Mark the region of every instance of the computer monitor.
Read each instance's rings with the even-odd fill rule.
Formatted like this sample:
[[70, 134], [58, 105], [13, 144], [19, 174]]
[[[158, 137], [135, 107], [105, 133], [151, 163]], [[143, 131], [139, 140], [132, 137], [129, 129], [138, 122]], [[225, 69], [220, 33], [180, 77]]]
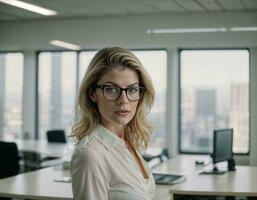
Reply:
[[220, 129], [218, 130], [214, 130], [213, 133], [213, 151], [212, 155], [211, 155], [214, 167], [212, 170], [207, 171], [203, 171], [204, 174], [222, 174], [226, 172], [227, 170], [220, 170], [216, 165], [217, 163], [225, 161], [228, 161], [228, 170], [236, 170], [235, 169], [235, 164], [233, 158], [233, 129]]
[[232, 158], [233, 156], [232, 148], [233, 146], [233, 129], [222, 129], [218, 130], [214, 130], [213, 135], [213, 153], [212, 157], [213, 161], [213, 164], [215, 164], [219, 162], [227, 161], [227, 160]]

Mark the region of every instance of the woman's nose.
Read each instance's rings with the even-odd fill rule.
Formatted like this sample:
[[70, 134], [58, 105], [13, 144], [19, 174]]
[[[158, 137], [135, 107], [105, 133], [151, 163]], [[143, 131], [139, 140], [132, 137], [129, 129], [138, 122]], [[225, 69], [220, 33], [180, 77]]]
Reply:
[[120, 96], [118, 100], [120, 104], [121, 103], [128, 103], [129, 100], [126, 94], [126, 91], [122, 91]]

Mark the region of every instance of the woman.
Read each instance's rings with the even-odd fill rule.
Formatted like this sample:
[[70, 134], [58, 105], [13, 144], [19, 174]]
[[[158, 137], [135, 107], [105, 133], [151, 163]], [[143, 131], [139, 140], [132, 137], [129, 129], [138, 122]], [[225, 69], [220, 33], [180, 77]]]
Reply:
[[155, 185], [153, 177], [146, 163], [142, 158], [139, 152], [142, 148], [146, 148], [149, 140], [149, 134], [152, 129], [151, 124], [147, 121], [146, 117], [152, 106], [154, 99], [154, 91], [151, 80], [140, 61], [131, 51], [121, 48], [115, 47], [100, 50], [94, 57], [89, 65], [80, 87], [77, 105], [77, 121], [73, 127], [72, 131], [73, 135], [78, 139], [78, 144], [72, 156], [71, 167], [72, 184], [74, 199], [79, 200], [147, 200], [153, 198], [155, 191]]

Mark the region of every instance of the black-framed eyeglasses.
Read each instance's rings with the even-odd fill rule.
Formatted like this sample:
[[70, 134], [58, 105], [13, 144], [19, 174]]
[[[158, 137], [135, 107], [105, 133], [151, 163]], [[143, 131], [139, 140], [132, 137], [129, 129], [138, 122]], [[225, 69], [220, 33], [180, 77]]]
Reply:
[[121, 95], [122, 91], [125, 91], [128, 100], [132, 101], [136, 101], [143, 97], [144, 93], [146, 89], [145, 87], [137, 85], [133, 85], [126, 88], [122, 88], [118, 86], [114, 85], [95, 85], [93, 86], [95, 89], [97, 88], [101, 89], [103, 93], [104, 98], [108, 100], [113, 101], [117, 100]]

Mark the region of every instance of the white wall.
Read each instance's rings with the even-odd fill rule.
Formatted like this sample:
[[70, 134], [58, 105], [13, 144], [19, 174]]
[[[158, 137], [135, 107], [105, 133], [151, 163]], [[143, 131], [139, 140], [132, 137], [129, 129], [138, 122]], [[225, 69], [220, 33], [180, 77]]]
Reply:
[[[251, 95], [250, 99], [251, 103], [251, 148], [250, 161], [247, 155], [241, 158], [242, 162], [257, 165], [257, 128], [256, 124], [257, 118], [257, 106], [255, 102], [257, 101], [257, 58], [256, 54], [257, 42], [257, 32], [228, 32], [206, 33], [164, 34], [152, 35], [154, 34], [147, 34], [147, 29], [168, 28], [189, 28], [226, 27], [224, 28], [243, 26], [257, 26], [257, 13], [252, 12], [244, 13], [190, 14], [140, 16], [127, 17], [93, 18], [86, 19], [80, 18], [75, 19], [39, 20], [8, 21], [4, 22], [0, 22], [0, 51], [15, 50], [19, 50], [27, 52], [34, 52], [38, 50], [51, 50], [56, 48], [49, 45], [49, 40], [58, 39], [74, 43], [80, 45], [84, 49], [96, 49], [108, 46], [121, 46], [129, 48], [164, 48], [168, 50], [168, 67], [167, 114], [168, 118], [167, 129], [168, 136], [167, 141], [171, 154], [175, 156], [177, 147], [178, 109], [178, 48], [222, 48], [245, 47], [250, 48], [252, 56], [251, 67]], [[34, 75], [35, 66], [34, 65], [33, 53], [25, 53], [25, 69], [26, 77]], [[33, 98], [28, 98], [24, 97], [24, 109], [31, 113], [24, 113], [24, 118], [33, 117], [33, 109], [28, 108], [35, 103]], [[23, 131], [34, 131], [34, 125], [28, 125], [32, 121], [25, 119]], [[33, 96], [30, 92], [34, 90], [26, 81], [24, 89], [29, 91], [23, 93]], [[34, 81], [33, 77], [27, 80]], [[31, 100], [32, 104], [26, 102]]]
[[49, 49], [49, 40], [58, 39], [72, 42], [80, 45], [84, 48], [97, 48], [112, 45], [117, 45], [135, 48], [150, 48], [157, 47], [159, 48], [184, 47], [247, 47], [256, 46], [257, 42], [256, 32], [237, 32], [181, 34], [166, 34], [154, 35], [146, 33], [147, 29], [159, 28], [208, 27], [224, 27], [247, 26], [257, 26], [257, 13], [250, 12], [248, 13], [229, 13], [211, 14], [166, 15], [131, 17], [123, 17], [80, 19], [70, 19], [48, 20], [12, 21], [0, 22], [0, 50], [25, 49]]

